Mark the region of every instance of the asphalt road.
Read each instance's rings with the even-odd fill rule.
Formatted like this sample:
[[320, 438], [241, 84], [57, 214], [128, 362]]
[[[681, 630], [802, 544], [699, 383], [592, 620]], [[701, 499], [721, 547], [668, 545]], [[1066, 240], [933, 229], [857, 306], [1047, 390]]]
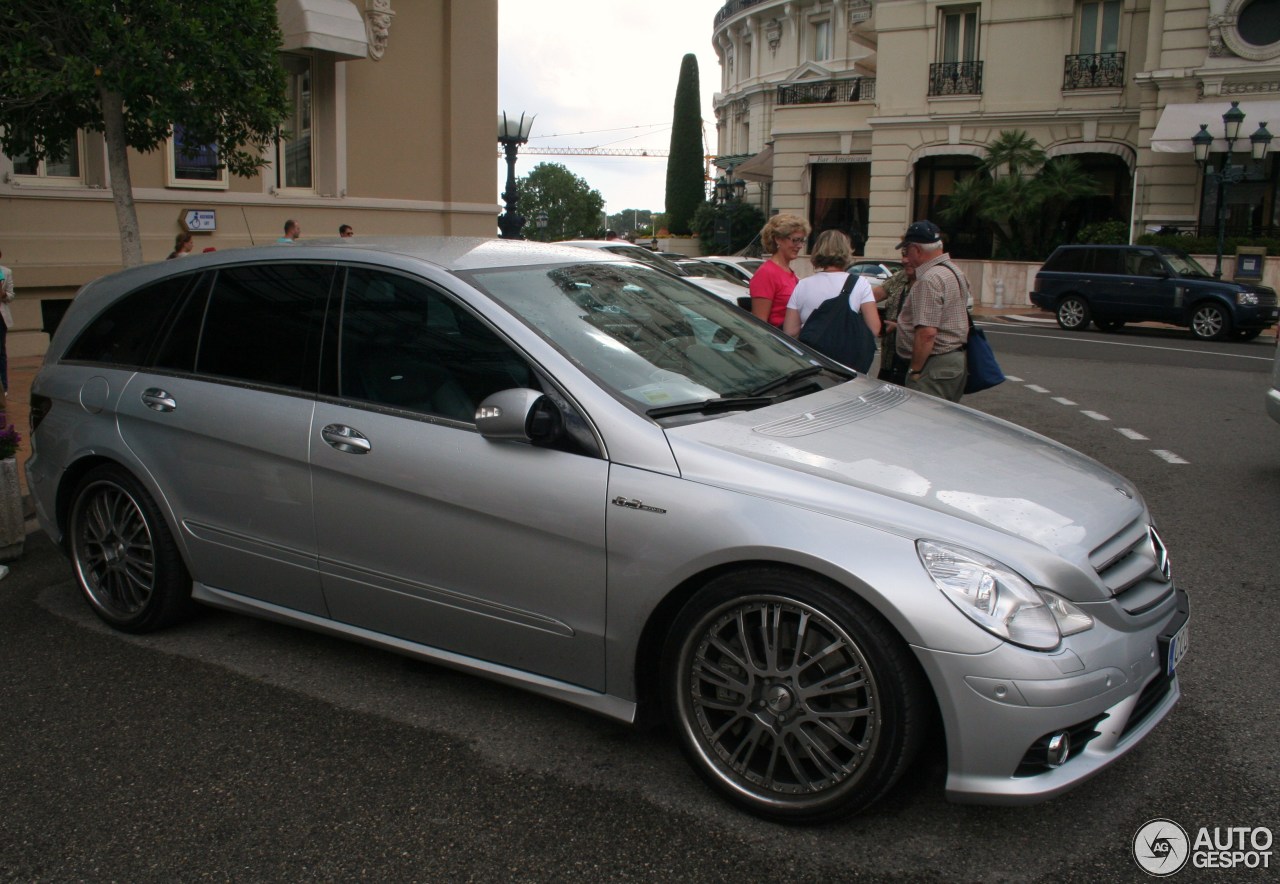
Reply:
[[[1018, 809], [950, 805], [942, 797], [943, 771], [936, 746], [874, 812], [837, 825], [809, 829], [774, 826], [737, 813], [704, 789], [666, 734], [634, 731], [537, 697], [377, 650], [217, 611], [158, 635], [131, 638], [101, 627], [77, 594], [65, 559], [37, 532], [0, 588], [0, 879], [17, 881], [378, 880], [455, 881], [669, 880], [710, 881], [1144, 881], [1130, 853], [1134, 832], [1149, 819], [1166, 816], [1186, 828], [1242, 826], [1280, 830], [1280, 763], [1270, 739], [1280, 730], [1275, 637], [1280, 620], [1274, 544], [1280, 532], [1280, 429], [1262, 411], [1273, 344], [1202, 344], [1176, 332], [1074, 335], [1024, 324], [988, 329], [1010, 381], [967, 402], [1081, 449], [1136, 481], [1152, 507], [1173, 560], [1175, 577], [1192, 595], [1192, 648], [1181, 667], [1183, 702], [1141, 747], [1096, 779], [1048, 804]], [[1274, 872], [1188, 868], [1172, 880], [1274, 880]]]

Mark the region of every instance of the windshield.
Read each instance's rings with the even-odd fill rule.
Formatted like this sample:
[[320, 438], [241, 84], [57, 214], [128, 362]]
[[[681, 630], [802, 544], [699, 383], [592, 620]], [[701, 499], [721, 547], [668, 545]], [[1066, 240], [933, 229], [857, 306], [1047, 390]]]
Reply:
[[1204, 278], [1211, 278], [1211, 274], [1193, 258], [1183, 253], [1167, 252], [1162, 255], [1179, 277]]
[[682, 267], [672, 260], [637, 246], [627, 245], [607, 246], [602, 250], [659, 269], [677, 276], [689, 276]]
[[[467, 274], [469, 280], [514, 312], [625, 402], [650, 413], [721, 399], [742, 400], [741, 407], [758, 407], [771, 402], [773, 396], [793, 395], [847, 380], [849, 374], [831, 369], [779, 332], [763, 327], [740, 309], [648, 267], [626, 263], [592, 263], [485, 270]], [[772, 398], [760, 401], [766, 391]]]
[[741, 285], [745, 285], [741, 277], [724, 267], [707, 262], [695, 261], [676, 263], [691, 276], [697, 277], [719, 279]]

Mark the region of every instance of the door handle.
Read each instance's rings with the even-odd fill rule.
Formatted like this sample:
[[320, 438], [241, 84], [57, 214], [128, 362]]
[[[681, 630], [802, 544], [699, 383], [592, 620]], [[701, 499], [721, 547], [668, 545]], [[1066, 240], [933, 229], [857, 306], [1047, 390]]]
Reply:
[[331, 424], [323, 428], [321, 434], [324, 441], [336, 450], [346, 453], [357, 454], [365, 454], [371, 451], [371, 444], [365, 436], [353, 428], [345, 425]]
[[176, 400], [165, 391], [158, 388], [148, 388], [141, 393], [141, 400], [146, 407], [158, 412], [172, 412], [176, 410]]

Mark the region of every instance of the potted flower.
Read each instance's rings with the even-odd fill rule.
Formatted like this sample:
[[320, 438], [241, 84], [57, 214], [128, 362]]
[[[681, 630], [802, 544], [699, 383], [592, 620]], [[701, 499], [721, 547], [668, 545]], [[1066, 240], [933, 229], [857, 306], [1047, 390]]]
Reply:
[[10, 561], [22, 555], [25, 539], [25, 522], [16, 456], [21, 440], [21, 436], [14, 425], [7, 423], [4, 413], [0, 412], [0, 455], [0, 562]]

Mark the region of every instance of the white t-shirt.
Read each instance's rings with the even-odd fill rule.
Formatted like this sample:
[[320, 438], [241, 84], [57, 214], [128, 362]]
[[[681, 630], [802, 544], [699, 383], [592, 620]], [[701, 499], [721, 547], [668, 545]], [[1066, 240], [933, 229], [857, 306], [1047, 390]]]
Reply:
[[[838, 295], [846, 282], [848, 273], [819, 271], [803, 279], [796, 286], [786, 309], [798, 310], [802, 325], [822, 303]], [[870, 283], [864, 278], [859, 276], [849, 296], [850, 307], [856, 312], [866, 303], [876, 303]]]

